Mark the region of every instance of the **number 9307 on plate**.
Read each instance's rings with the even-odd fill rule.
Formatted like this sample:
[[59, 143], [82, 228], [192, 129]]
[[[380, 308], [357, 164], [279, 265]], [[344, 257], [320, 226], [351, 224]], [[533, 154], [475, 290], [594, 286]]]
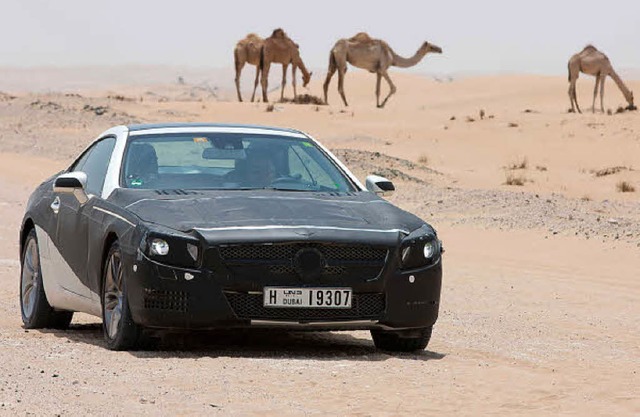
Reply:
[[316, 308], [351, 308], [352, 302], [352, 288], [328, 288], [324, 287], [316, 288], [294, 288], [272, 287], [264, 287], [263, 307]]

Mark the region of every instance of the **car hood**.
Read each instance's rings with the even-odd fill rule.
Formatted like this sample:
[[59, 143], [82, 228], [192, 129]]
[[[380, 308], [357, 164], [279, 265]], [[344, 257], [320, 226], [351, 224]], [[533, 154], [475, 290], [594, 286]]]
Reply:
[[277, 238], [323, 238], [329, 235], [337, 239], [352, 240], [356, 234], [359, 240], [366, 239], [396, 241], [425, 223], [419, 218], [398, 208], [370, 192], [335, 193], [285, 192], [268, 190], [230, 191], [176, 192], [164, 195], [162, 191], [121, 189], [116, 191], [110, 199], [146, 222], [157, 224], [184, 232], [196, 232], [209, 240], [234, 240], [238, 236], [245, 235], [238, 240], [246, 240], [246, 234], [269, 240]]

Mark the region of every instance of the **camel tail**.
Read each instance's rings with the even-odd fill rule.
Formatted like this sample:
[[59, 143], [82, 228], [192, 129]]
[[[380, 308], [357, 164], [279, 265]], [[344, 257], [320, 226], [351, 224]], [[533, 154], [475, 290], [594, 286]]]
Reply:
[[235, 48], [234, 51], [234, 63], [236, 70], [238, 67], [239, 61], [238, 52], [237, 48]]
[[570, 65], [569, 63], [567, 67], [568, 69], [568, 80], [570, 83], [571, 79], [571, 74]]
[[264, 46], [260, 48], [260, 54], [259, 67], [261, 72], [262, 72], [264, 68], [263, 69], [264, 63]]
[[328, 71], [330, 72], [334, 72], [337, 68], [337, 63], [333, 50], [330, 53], [329, 62], [329, 66]]

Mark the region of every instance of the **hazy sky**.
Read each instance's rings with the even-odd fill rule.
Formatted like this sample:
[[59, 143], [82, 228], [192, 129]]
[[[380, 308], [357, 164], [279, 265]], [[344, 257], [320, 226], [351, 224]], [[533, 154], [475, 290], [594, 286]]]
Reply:
[[421, 72], [494, 72], [501, 71], [552, 74], [565, 73], [568, 57], [590, 42], [607, 53], [615, 66], [621, 68], [640, 68], [640, 0], [608, 1], [540, 0], [522, 1], [472, 0], [408, 1], [346, 0], [248, 1], [78, 0], [0, 0], [3, 20], [0, 26], [0, 66], [51, 66], [151, 64], [210, 67], [232, 67], [232, 50], [235, 42], [251, 31], [267, 37], [273, 28], [282, 27], [300, 44], [303, 58], [309, 67], [326, 68], [329, 51], [336, 39], [364, 31], [386, 40], [399, 55], [412, 55], [422, 41], [427, 40], [444, 48], [443, 56], [429, 56], [414, 69]]

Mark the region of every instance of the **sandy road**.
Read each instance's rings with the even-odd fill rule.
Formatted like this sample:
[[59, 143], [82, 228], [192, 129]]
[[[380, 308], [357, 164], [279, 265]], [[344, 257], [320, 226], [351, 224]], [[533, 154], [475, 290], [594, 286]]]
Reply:
[[52, 172], [58, 163], [31, 159], [29, 164], [19, 160], [10, 168], [6, 159], [0, 168], [0, 414], [75, 415], [173, 414], [188, 415], [216, 414], [225, 415], [422, 415], [439, 413], [447, 415], [640, 415], [640, 280], [640, 250], [631, 244], [598, 242], [562, 236], [545, 237], [545, 232], [483, 230], [465, 226], [437, 225], [447, 248], [441, 315], [428, 350], [419, 354], [392, 355], [376, 352], [367, 332], [328, 333], [230, 332], [167, 338], [158, 350], [134, 352], [110, 352], [103, 346], [98, 319], [79, 315], [70, 331], [25, 331], [21, 326], [18, 302], [17, 230], [27, 196], [45, 172]]

